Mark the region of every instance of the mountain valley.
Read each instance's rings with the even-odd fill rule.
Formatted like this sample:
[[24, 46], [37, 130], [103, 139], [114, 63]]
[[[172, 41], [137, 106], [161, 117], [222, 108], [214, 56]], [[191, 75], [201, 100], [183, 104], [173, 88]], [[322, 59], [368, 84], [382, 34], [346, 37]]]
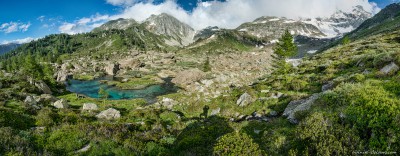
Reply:
[[[357, 152], [384, 152], [395, 155], [400, 152], [400, 8], [400, 3], [392, 3], [375, 15], [366, 11], [360, 6], [354, 6], [351, 12], [338, 11], [330, 17], [289, 19], [284, 17], [263, 16], [232, 29], [210, 26], [201, 30], [197, 30], [166, 13], [151, 16], [143, 21], [121, 18], [109, 21], [89, 32], [72, 35], [64, 34], [53, 34], [37, 40], [10, 48], [0, 48], [4, 53], [0, 58], [0, 155], [353, 155]], [[159, 90], [158, 86], [177, 87], [167, 91]]]

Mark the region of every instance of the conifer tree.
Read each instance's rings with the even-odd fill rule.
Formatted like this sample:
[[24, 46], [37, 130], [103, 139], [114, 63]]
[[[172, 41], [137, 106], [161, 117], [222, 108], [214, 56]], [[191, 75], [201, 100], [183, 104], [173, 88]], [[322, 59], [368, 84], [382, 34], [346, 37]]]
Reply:
[[298, 50], [297, 46], [294, 42], [294, 39], [289, 30], [286, 30], [284, 34], [283, 34], [274, 48], [275, 57], [274, 66], [276, 68], [275, 72], [283, 73], [283, 74], [287, 73], [290, 69], [291, 67], [290, 65], [286, 63], [286, 59], [293, 56], [297, 54], [297, 50]]
[[282, 59], [296, 55], [298, 49], [295, 43], [294, 44], [294, 39], [290, 32], [286, 29], [285, 33], [282, 35], [278, 42], [276, 47], [274, 49], [275, 54]]

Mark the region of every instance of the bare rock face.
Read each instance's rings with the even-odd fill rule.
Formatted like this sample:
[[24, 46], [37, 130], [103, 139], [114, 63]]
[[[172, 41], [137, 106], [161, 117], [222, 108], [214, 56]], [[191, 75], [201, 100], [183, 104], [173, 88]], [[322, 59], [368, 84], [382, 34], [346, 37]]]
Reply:
[[295, 113], [301, 111], [305, 111], [309, 110], [316, 100], [320, 97], [321, 93], [318, 93], [314, 94], [308, 98], [299, 100], [291, 101], [286, 108], [283, 113], [283, 116], [286, 116], [288, 120], [292, 123], [297, 124], [298, 122], [296, 118], [295, 117]]
[[172, 79], [172, 82], [176, 84], [181, 86], [185, 86], [191, 84], [200, 80], [204, 78], [207, 75], [204, 72], [198, 69], [190, 69], [188, 70], [182, 71], [178, 73], [174, 79]]
[[42, 94], [42, 95], [35, 97], [36, 102], [41, 103], [45, 102], [46, 103], [53, 103], [59, 100], [60, 99], [58, 99], [52, 95], [50, 94]]
[[253, 99], [250, 94], [246, 93], [245, 93], [241, 95], [239, 99], [238, 99], [236, 104], [242, 107], [246, 106], [253, 102]]
[[330, 90], [334, 88], [335, 84], [333, 81], [332, 81], [328, 82], [328, 83], [323, 85], [321, 89], [323, 92]]
[[162, 78], [175, 77], [176, 77], [176, 73], [172, 71], [166, 70], [161, 70], [157, 75]]
[[399, 71], [400, 67], [396, 64], [393, 62], [391, 64], [387, 65], [380, 70], [380, 72], [384, 73], [386, 75], [393, 73], [397, 73], [395, 72]]
[[101, 112], [97, 115], [96, 116], [97, 118], [102, 119], [110, 120], [117, 119], [121, 117], [120, 111], [117, 110], [112, 108], [110, 108]]
[[69, 106], [67, 100], [63, 99], [61, 99], [59, 100], [54, 103], [53, 102], [53, 106], [59, 109], [68, 108]]
[[61, 70], [62, 71], [58, 71], [57, 74], [57, 81], [60, 82], [64, 82], [70, 77], [72, 76], [70, 75], [69, 74], [69, 73], [65, 71]]
[[38, 104], [37, 106], [37, 101], [35, 100], [33, 96], [27, 96], [25, 100], [24, 99], [24, 103], [27, 104], [25, 105], [35, 109], [40, 109], [41, 108]]
[[110, 63], [106, 65], [105, 70], [108, 75], [112, 75], [113, 76], [117, 74], [117, 73], [120, 69], [120, 65], [117, 63]]
[[217, 109], [213, 109], [211, 112], [210, 116], [218, 115], [220, 113], [221, 109], [222, 108], [215, 108]]
[[167, 109], [172, 110], [173, 106], [178, 103], [174, 100], [169, 98], [167, 98], [163, 97], [162, 101], [161, 102], [162, 106], [166, 107]]
[[45, 82], [41, 81], [37, 82], [35, 82], [35, 86], [41, 91], [46, 94], [52, 94], [52, 91], [51, 90]]
[[82, 111], [94, 111], [98, 110], [98, 106], [96, 104], [92, 103], [84, 103], [82, 109]]

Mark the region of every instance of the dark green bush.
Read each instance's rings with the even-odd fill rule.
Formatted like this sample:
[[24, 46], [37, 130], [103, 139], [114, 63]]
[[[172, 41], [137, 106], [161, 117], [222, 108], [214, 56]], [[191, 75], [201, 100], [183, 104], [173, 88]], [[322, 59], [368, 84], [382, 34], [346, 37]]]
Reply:
[[236, 132], [232, 132], [232, 133], [227, 134], [218, 139], [217, 143], [214, 145], [213, 150], [213, 155], [221, 156], [228, 155], [245, 155], [258, 156], [262, 156], [264, 151], [260, 150], [260, 149], [258, 144], [254, 143], [252, 138], [250, 138], [247, 134], [243, 133]]

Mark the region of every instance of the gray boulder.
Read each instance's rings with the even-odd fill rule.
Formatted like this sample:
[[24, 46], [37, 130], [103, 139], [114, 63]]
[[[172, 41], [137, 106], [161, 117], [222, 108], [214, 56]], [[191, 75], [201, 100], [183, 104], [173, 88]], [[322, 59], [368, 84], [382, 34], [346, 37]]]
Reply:
[[98, 106], [96, 104], [92, 103], [84, 103], [82, 109], [82, 111], [94, 111], [98, 110]]
[[120, 69], [120, 65], [117, 63], [109, 63], [105, 68], [105, 70], [108, 75], [112, 75], [113, 76], [117, 74], [117, 73]]
[[27, 96], [25, 100], [24, 101], [25, 105], [32, 108], [36, 109], [40, 109], [41, 108], [37, 103], [37, 102], [34, 98], [33, 96]]
[[53, 103], [59, 100], [59, 99], [50, 94], [42, 94], [42, 95], [35, 97], [36, 102], [41, 103], [45, 102], [48, 103]]
[[309, 110], [316, 100], [320, 97], [321, 93], [315, 93], [317, 94], [313, 94], [313, 95], [306, 99], [297, 100], [295, 101], [291, 101], [286, 108], [283, 113], [283, 116], [286, 116], [288, 120], [292, 123], [297, 124], [298, 122], [296, 118], [295, 117], [295, 113], [301, 111], [305, 111]]
[[334, 88], [334, 82], [333, 81], [329, 81], [328, 83], [323, 85], [321, 89], [323, 92], [330, 90]]
[[211, 112], [210, 116], [212, 116], [216, 115], [220, 113], [221, 108], [215, 108], [217, 109], [213, 109]]
[[174, 100], [169, 98], [163, 97], [162, 102], [161, 100], [161, 105], [166, 108], [170, 110], [172, 110], [173, 106], [177, 104], [178, 103]]
[[62, 70], [60, 71], [58, 71], [57, 74], [57, 81], [59, 82], [63, 82], [68, 81], [66, 80], [72, 76], [66, 71]]
[[179, 72], [173, 80], [172, 78], [172, 82], [181, 86], [185, 86], [191, 84], [200, 80], [204, 78], [207, 75], [204, 72], [198, 69], [189, 69], [191, 70], [187, 70]]
[[381, 72], [386, 75], [393, 73], [397, 73], [395, 72], [399, 71], [400, 67], [396, 64], [393, 62], [391, 64], [387, 65], [380, 70], [380, 72]]
[[69, 106], [67, 100], [63, 99], [61, 99], [53, 103], [53, 106], [59, 109], [62, 109], [70, 107]]
[[46, 94], [52, 94], [52, 91], [51, 90], [46, 83], [42, 81], [37, 81], [39, 82], [35, 82], [35, 86], [41, 91]]
[[253, 99], [250, 94], [246, 93], [244, 93], [244, 95], [243, 93], [237, 101], [236, 104], [242, 107], [246, 106], [254, 101], [253, 100]]
[[271, 117], [275, 117], [279, 114], [275, 111], [270, 111], [269, 114]]
[[117, 119], [121, 117], [120, 111], [117, 110], [112, 108], [110, 108], [101, 112], [97, 115], [96, 116], [97, 118], [102, 119], [110, 120]]

